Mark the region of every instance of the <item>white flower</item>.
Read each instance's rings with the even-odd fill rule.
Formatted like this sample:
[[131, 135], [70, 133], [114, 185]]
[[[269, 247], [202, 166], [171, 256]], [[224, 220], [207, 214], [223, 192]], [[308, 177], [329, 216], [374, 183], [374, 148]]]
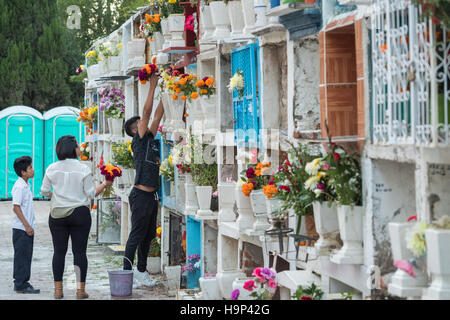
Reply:
[[314, 192], [316, 196], [317, 199], [322, 193], [322, 190], [318, 189], [315, 189]]
[[317, 175], [318, 172], [320, 168], [319, 162], [320, 164], [320, 158], [318, 158], [306, 164], [308, 165], [305, 166], [305, 170], [309, 175], [313, 176]]
[[90, 149], [88, 145], [85, 149], [86, 152], [90, 152]]
[[235, 90], [240, 90], [244, 89], [245, 84], [243, 76], [241, 71], [237, 71], [234, 75], [230, 80], [230, 82], [228, 86], [229, 92], [233, 92]]
[[320, 180], [320, 176], [311, 176], [305, 183], [305, 188], [309, 190], [315, 190]]

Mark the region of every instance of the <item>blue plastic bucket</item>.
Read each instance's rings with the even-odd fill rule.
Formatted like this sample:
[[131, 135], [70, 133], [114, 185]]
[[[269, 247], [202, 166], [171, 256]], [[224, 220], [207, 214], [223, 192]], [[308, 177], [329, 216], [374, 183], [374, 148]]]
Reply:
[[118, 271], [108, 271], [111, 295], [121, 297], [129, 296], [132, 294], [133, 278], [133, 270], [120, 270]]

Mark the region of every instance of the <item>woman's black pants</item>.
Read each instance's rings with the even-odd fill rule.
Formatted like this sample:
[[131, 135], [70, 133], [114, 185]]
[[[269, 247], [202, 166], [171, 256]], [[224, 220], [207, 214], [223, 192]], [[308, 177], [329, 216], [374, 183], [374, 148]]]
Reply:
[[62, 281], [65, 264], [65, 258], [68, 247], [69, 235], [71, 239], [72, 249], [74, 259], [74, 264], [78, 282], [85, 282], [87, 273], [88, 263], [86, 254], [89, 235], [92, 221], [89, 207], [83, 206], [75, 209], [72, 214], [67, 217], [56, 219], [49, 216], [49, 225], [53, 242], [54, 252], [52, 264], [54, 279], [54, 281]]

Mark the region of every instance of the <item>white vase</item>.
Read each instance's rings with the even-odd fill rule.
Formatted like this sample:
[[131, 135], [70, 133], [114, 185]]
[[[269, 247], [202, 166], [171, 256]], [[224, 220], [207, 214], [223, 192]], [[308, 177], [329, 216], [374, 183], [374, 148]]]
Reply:
[[238, 270], [228, 270], [217, 273], [216, 278], [218, 283], [219, 289], [220, 295], [221, 293], [221, 298], [228, 300], [230, 300], [233, 289], [232, 285], [234, 280], [239, 277], [242, 278], [246, 276], [242, 271], [237, 269]]
[[140, 38], [137, 38], [132, 40], [133, 44], [134, 42], [135, 50], [135, 57], [140, 56], [146, 55], [145, 54], [146, 39]]
[[215, 30], [213, 36], [214, 39], [222, 39], [230, 37], [230, 28], [231, 24], [227, 11], [225, 3], [221, 1], [214, 1], [209, 4], [211, 11], [212, 20]]
[[162, 50], [164, 50], [170, 47], [170, 43], [172, 38], [171, 34], [169, 30], [169, 24], [168, 19], [161, 19], [160, 21], [162, 32], [164, 38], [164, 42], [162, 48]]
[[199, 283], [202, 293], [202, 299], [205, 300], [220, 300], [221, 297], [220, 294], [217, 278], [215, 277], [200, 277], [199, 279]]
[[218, 184], [219, 202], [219, 209], [218, 218], [219, 222], [232, 222], [236, 220], [236, 216], [234, 212], [235, 194], [236, 183], [229, 183], [223, 182]]
[[330, 256], [330, 261], [339, 264], [363, 264], [364, 259], [363, 244], [363, 222], [364, 208], [361, 206], [354, 206], [352, 210], [351, 206], [342, 205], [337, 208], [340, 235], [343, 242], [343, 246], [337, 253]]
[[[388, 284], [388, 292], [393, 295], [401, 297], [421, 297], [423, 289], [427, 286], [427, 279], [424, 273], [419, 269], [413, 266], [414, 273], [416, 274], [416, 278], [414, 278], [404, 271], [398, 268], [391, 280], [391, 283]], [[408, 260], [414, 258], [412, 252], [407, 248], [406, 243], [405, 236], [411, 225], [410, 223], [396, 223], [392, 222], [388, 224], [388, 228], [391, 244], [391, 248], [394, 262], [396, 260]]]
[[317, 254], [321, 256], [330, 255], [331, 251], [336, 249], [341, 246], [338, 240], [336, 239], [339, 232], [339, 225], [336, 207], [334, 206], [329, 207], [327, 202], [321, 203], [316, 200], [313, 204], [314, 218], [316, 230], [320, 237], [318, 241], [315, 243], [315, 247]]
[[154, 54], [156, 54], [160, 52], [162, 50], [164, 43], [165, 40], [164, 37], [161, 32], [155, 32], [152, 38], [154, 43], [155, 43], [155, 50]]
[[267, 0], [254, 0], [254, 11], [256, 16], [255, 23], [255, 27], [262, 27], [266, 25], [267, 23], [266, 13], [267, 7]]
[[88, 68], [88, 73], [89, 81], [94, 80], [96, 80], [102, 76], [101, 68], [99, 64], [96, 64], [89, 67]]
[[239, 277], [234, 280], [232, 284], [232, 289], [233, 291], [237, 289], [239, 292], [238, 300], [254, 300], [256, 299], [250, 296], [251, 292], [245, 289], [244, 290], [244, 285], [247, 281], [256, 279], [253, 277]]
[[181, 266], [179, 265], [177, 266], [166, 266], [164, 271], [168, 282], [168, 295], [171, 296], [175, 296], [178, 289], [180, 289], [181, 271]]
[[212, 19], [211, 10], [209, 5], [205, 5], [202, 10], [200, 17], [200, 22], [202, 26], [202, 32], [201, 39], [204, 40], [208, 40], [212, 38], [214, 34], [215, 29], [213, 25]]
[[161, 273], [161, 257], [148, 257], [147, 260], [147, 270], [152, 274], [157, 274]]
[[98, 62], [98, 68], [99, 76], [107, 76], [109, 72], [108, 66], [107, 62], [109, 61], [107, 60], [103, 60]]
[[252, 0], [241, 0], [242, 2], [242, 6], [244, 21], [245, 27], [244, 25], [243, 33], [246, 34], [250, 34], [253, 29], [254, 31], [255, 27], [255, 20], [254, 1]]
[[[186, 196], [185, 201], [185, 214], [188, 215], [195, 215], [198, 209], [199, 209], [196, 191], [197, 184], [196, 186], [192, 181], [192, 177], [189, 182], [187, 178], [186, 180], [185, 187], [185, 192]], [[186, 175], [186, 177], [190, 176], [191, 177], [190, 173], [189, 175]]]
[[235, 190], [235, 195], [238, 212], [239, 215], [236, 221], [238, 228], [241, 232], [246, 230], [252, 228], [253, 224], [255, 220], [251, 206], [250, 197], [245, 196], [242, 191], [241, 187], [237, 183]]
[[199, 211], [198, 209], [197, 214], [199, 216], [209, 216], [213, 214], [211, 210], [210, 211], [211, 204], [212, 190], [212, 186], [197, 186], [196, 189], [197, 198], [199, 207]]
[[284, 202], [283, 201], [279, 199], [273, 198], [267, 199], [266, 197], [265, 203], [266, 201], [266, 206], [267, 214], [268, 218], [272, 219], [277, 217], [277, 215], [281, 212], [283, 205]]
[[426, 229], [425, 234], [427, 249], [427, 266], [432, 278], [432, 284], [425, 290], [423, 299], [430, 300], [450, 300], [450, 230]]
[[156, 44], [155, 40], [152, 37], [152, 41], [149, 41], [150, 51], [152, 56], [156, 54], [157, 51]]
[[164, 121], [164, 128], [169, 132], [173, 130], [173, 123], [172, 106], [171, 102], [172, 98], [170, 94], [171, 93], [163, 93], [162, 96], [165, 120]]
[[183, 37], [184, 35], [185, 18], [184, 14], [172, 14], [168, 16], [169, 31], [171, 35], [170, 47], [185, 47], [185, 41]]
[[122, 136], [123, 123], [123, 119], [122, 118], [116, 119], [112, 118], [108, 118], [108, 122], [110, 130], [110, 133], [113, 135]]
[[119, 56], [110, 56], [112, 57], [108, 57], [107, 64], [108, 72], [108, 76], [116, 76], [120, 75], [121, 67], [121, 57]]
[[181, 129], [185, 129], [185, 124], [182, 119], [183, 119], [185, 102], [182, 99], [178, 98], [178, 100], [173, 100], [171, 96], [170, 95], [169, 99], [171, 107], [171, 112], [172, 118], [171, 125], [173, 130]]
[[231, 31], [232, 29], [231, 35], [236, 37], [237, 36], [242, 35], [244, 27], [245, 27], [242, 4], [240, 0], [232, 0], [234, 1], [229, 1], [227, 4], [227, 8], [231, 25]]
[[203, 121], [203, 125], [204, 131], [212, 131], [215, 133], [217, 128], [218, 128], [216, 120], [216, 111], [217, 99], [217, 95], [211, 95], [210, 97], [204, 96], [200, 97], [201, 108], [202, 110], [202, 115], [205, 120]]
[[261, 230], [265, 230], [269, 229], [271, 225], [267, 222], [267, 214], [266, 197], [262, 190], [253, 190], [250, 194], [250, 199], [253, 211], [255, 217], [255, 221], [253, 225], [253, 229], [258, 231]]

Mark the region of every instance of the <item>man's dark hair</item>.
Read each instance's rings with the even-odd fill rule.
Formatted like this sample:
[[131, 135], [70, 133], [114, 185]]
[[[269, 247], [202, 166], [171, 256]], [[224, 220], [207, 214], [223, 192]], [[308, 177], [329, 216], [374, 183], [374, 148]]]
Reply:
[[137, 121], [141, 119], [140, 118], [139, 116], [134, 116], [126, 121], [124, 125], [124, 129], [126, 134], [131, 137], [134, 137], [134, 135], [132, 132], [133, 129], [137, 129]]
[[14, 165], [14, 169], [16, 173], [19, 177], [22, 177], [22, 171], [27, 171], [28, 168], [31, 164], [32, 166], [32, 158], [28, 156], [23, 156], [16, 159], [15, 158]]
[[78, 145], [77, 141], [75, 137], [71, 135], [66, 135], [59, 138], [59, 139], [56, 146], [56, 153], [59, 160], [72, 159], [77, 159], [76, 149]]

